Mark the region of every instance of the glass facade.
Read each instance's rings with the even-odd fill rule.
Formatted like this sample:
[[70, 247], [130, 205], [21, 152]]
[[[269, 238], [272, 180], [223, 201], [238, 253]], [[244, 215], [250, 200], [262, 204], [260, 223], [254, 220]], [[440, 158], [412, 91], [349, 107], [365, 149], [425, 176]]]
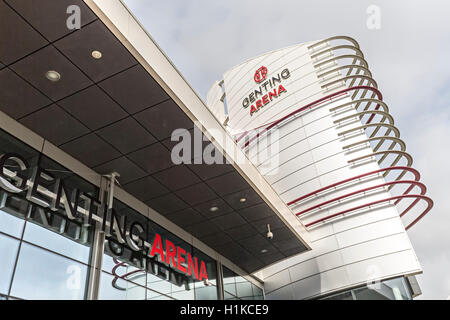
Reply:
[[223, 267], [223, 275], [224, 297], [225, 300], [263, 300], [263, 290], [249, 281], [242, 277], [225, 267]]
[[361, 287], [349, 290], [339, 293], [331, 295], [321, 298], [323, 300], [412, 300], [412, 298], [408, 284], [406, 282], [405, 278], [401, 277], [374, 283]]
[[[88, 274], [92, 230], [77, 219], [69, 220], [58, 207], [50, 212], [49, 206], [52, 200], [43, 194], [38, 198], [39, 190], [27, 190], [20, 192], [11, 188], [15, 186], [22, 187], [26, 181], [25, 177], [36, 174], [35, 168], [42, 167], [47, 168], [47, 173], [42, 175], [42, 187], [51, 182], [56, 175], [65, 181], [68, 189], [81, 188], [95, 197], [97, 188], [89, 184], [56, 163], [8, 135], [2, 132], [0, 136], [0, 156], [7, 153], [20, 155], [26, 162], [26, 168], [18, 161], [13, 158], [8, 159], [4, 158], [1, 180], [0, 199], [0, 255], [2, 259], [0, 266], [0, 294], [5, 298], [34, 299], [84, 299]], [[23, 177], [17, 176], [7, 180], [10, 172], [19, 172]], [[11, 192], [5, 191], [9, 188]]]
[[[0, 257], [0, 299], [87, 299], [92, 257], [94, 233], [93, 223], [88, 223], [87, 214], [92, 206], [94, 199], [99, 199], [99, 189], [57, 163], [8, 134], [0, 130]], [[106, 234], [98, 295], [98, 299], [139, 300], [171, 300], [175, 299], [192, 300], [219, 299], [219, 292], [216, 261], [115, 198], [113, 215], [105, 215], [111, 228]], [[263, 290], [224, 267], [224, 283], [227, 289], [224, 295], [226, 299], [263, 299]], [[161, 250], [157, 253], [148, 251], [159, 238]], [[206, 274], [207, 280], [201, 277]]]
[[[141, 234], [141, 240], [152, 243], [157, 233], [165, 241], [161, 241], [164, 255], [156, 255], [150, 258], [143, 251], [137, 252], [125, 246], [121, 250], [117, 250], [118, 244], [118, 236], [107, 237], [103, 259], [101, 288], [99, 295], [99, 299], [124, 299], [171, 300], [175, 299], [190, 300], [198, 299], [203, 300], [218, 300], [217, 277], [217, 266], [215, 261], [190, 245], [119, 201], [115, 200], [114, 206], [118, 214], [123, 217], [127, 216], [127, 224], [131, 224], [137, 221], [146, 226], [147, 234]], [[162, 263], [162, 256], [167, 256], [168, 251], [167, 244], [171, 243], [176, 247], [183, 248], [185, 255], [189, 254], [200, 261], [204, 261], [208, 278], [208, 283], [189, 276], [175, 268], [168, 267], [166, 263]], [[178, 256], [174, 256], [175, 264], [178, 266]], [[186, 267], [186, 263], [182, 263]]]

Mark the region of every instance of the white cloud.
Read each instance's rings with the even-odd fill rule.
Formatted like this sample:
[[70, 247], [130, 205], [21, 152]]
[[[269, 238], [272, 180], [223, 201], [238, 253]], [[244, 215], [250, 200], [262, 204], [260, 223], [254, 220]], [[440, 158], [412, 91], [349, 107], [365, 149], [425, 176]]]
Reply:
[[[199, 94], [204, 97], [210, 86], [229, 68], [247, 59], [273, 49], [339, 34], [350, 35], [358, 40], [369, 64], [371, 70], [381, 89], [411, 154], [415, 160], [414, 166], [422, 172], [422, 179], [429, 188], [429, 193], [435, 202], [435, 206], [429, 215], [411, 229], [409, 233], [425, 273], [418, 277], [423, 292], [422, 299], [444, 299], [450, 291], [450, 256], [449, 252], [450, 236], [450, 168], [449, 164], [450, 112], [450, 72], [448, 66], [448, 54], [450, 47], [450, 25], [448, 21], [450, 2], [446, 1], [358, 1], [343, 0], [297, 1], [245, 1], [231, 0], [224, 2], [201, 0], [148, 1], [138, 0], [125, 0], [126, 3]], [[373, 3], [381, 8], [381, 30], [369, 30], [366, 26], [366, 8]]]

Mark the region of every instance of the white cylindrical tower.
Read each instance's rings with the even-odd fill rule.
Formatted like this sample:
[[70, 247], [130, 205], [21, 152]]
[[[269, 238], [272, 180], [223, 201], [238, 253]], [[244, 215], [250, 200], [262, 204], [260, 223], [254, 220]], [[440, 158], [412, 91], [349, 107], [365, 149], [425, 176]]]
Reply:
[[[225, 117], [228, 130], [278, 194], [310, 232], [312, 250], [277, 263], [261, 270], [260, 275], [264, 278], [266, 299], [302, 299], [315, 298], [364, 285], [376, 285], [377, 281], [416, 274], [422, 271], [406, 231], [431, 209], [433, 203], [425, 194], [427, 188], [419, 181], [420, 175], [412, 166], [412, 158], [408, 153], [375, 81], [356, 41], [348, 37], [335, 37], [324, 40], [296, 45], [264, 54], [240, 64], [225, 73], [222, 81], [216, 82], [210, 90], [207, 103], [222, 122]], [[275, 228], [273, 242], [275, 246], [283, 244], [283, 237]], [[221, 102], [227, 110], [218, 108]]]

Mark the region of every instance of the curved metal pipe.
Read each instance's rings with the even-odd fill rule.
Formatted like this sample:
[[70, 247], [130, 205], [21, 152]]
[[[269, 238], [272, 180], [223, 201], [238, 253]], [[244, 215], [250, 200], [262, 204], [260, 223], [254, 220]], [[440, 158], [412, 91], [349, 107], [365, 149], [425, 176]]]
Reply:
[[[394, 170], [402, 170], [402, 172], [410, 172], [414, 174], [414, 180], [419, 182], [420, 178], [420, 173], [415, 169], [410, 167], [402, 166], [398, 166], [394, 167], [389, 167], [369, 172], [349, 178], [340, 181], [321, 188], [309, 193], [295, 199], [287, 203], [288, 206], [309, 198], [310, 197], [324, 191], [338, 187], [349, 182], [355, 181], [360, 179], [366, 177], [380, 173], [388, 173]], [[397, 181], [402, 178], [400, 176], [393, 180]]]
[[308, 49], [312, 49], [314, 47], [330, 41], [337, 40], [345, 40], [351, 42], [355, 47], [359, 48], [359, 43], [354, 39], [348, 36], [344, 36], [340, 35], [341, 36], [336, 36], [330, 37], [326, 39], [321, 40], [309, 46], [308, 45]]
[[420, 200], [424, 200], [427, 202], [428, 206], [416, 219], [405, 228], [407, 230], [415, 224], [425, 215], [430, 211], [434, 204], [431, 198], [423, 195], [412, 195], [408, 194], [404, 195], [395, 196], [380, 200], [375, 201], [365, 204], [348, 209], [342, 211], [319, 219], [309, 223], [304, 226], [309, 227], [337, 216], [343, 215], [349, 212], [355, 211], [363, 208], [372, 206], [378, 204], [404, 198], [415, 198]]
[[[369, 187], [359, 190], [337, 197], [318, 204], [308, 208], [296, 213], [296, 216], [299, 216], [321, 207], [328, 204], [338, 201], [340, 201], [346, 198], [369, 191], [393, 185], [394, 186], [400, 184], [409, 184], [413, 187], [418, 185], [421, 190], [421, 195], [425, 194], [427, 190], [426, 186], [422, 182], [411, 180], [400, 180], [398, 181], [393, 181]], [[407, 208], [400, 216], [404, 215], [411, 208]], [[402, 198], [397, 200], [396, 204], [402, 200]], [[407, 194], [410, 192], [406, 191], [402, 194]]]

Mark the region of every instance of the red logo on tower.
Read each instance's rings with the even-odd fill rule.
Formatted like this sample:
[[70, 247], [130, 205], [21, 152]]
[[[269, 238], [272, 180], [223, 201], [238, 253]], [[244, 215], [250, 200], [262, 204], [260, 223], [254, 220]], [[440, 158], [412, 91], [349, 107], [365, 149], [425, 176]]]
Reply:
[[264, 66], [262, 66], [255, 72], [254, 79], [256, 83], [259, 83], [265, 79], [268, 72], [267, 68]]
[[242, 105], [245, 109], [250, 106], [250, 116], [251, 116], [273, 100], [274, 99], [279, 97], [282, 92], [288, 92], [282, 84], [282, 81], [286, 80], [290, 77], [290, 73], [288, 68], [283, 69], [282, 71], [276, 74], [272, 74], [269, 78], [268, 75], [268, 71], [266, 67], [262, 66], [254, 73], [254, 80], [258, 85], [258, 87], [252, 90], [242, 101]]

